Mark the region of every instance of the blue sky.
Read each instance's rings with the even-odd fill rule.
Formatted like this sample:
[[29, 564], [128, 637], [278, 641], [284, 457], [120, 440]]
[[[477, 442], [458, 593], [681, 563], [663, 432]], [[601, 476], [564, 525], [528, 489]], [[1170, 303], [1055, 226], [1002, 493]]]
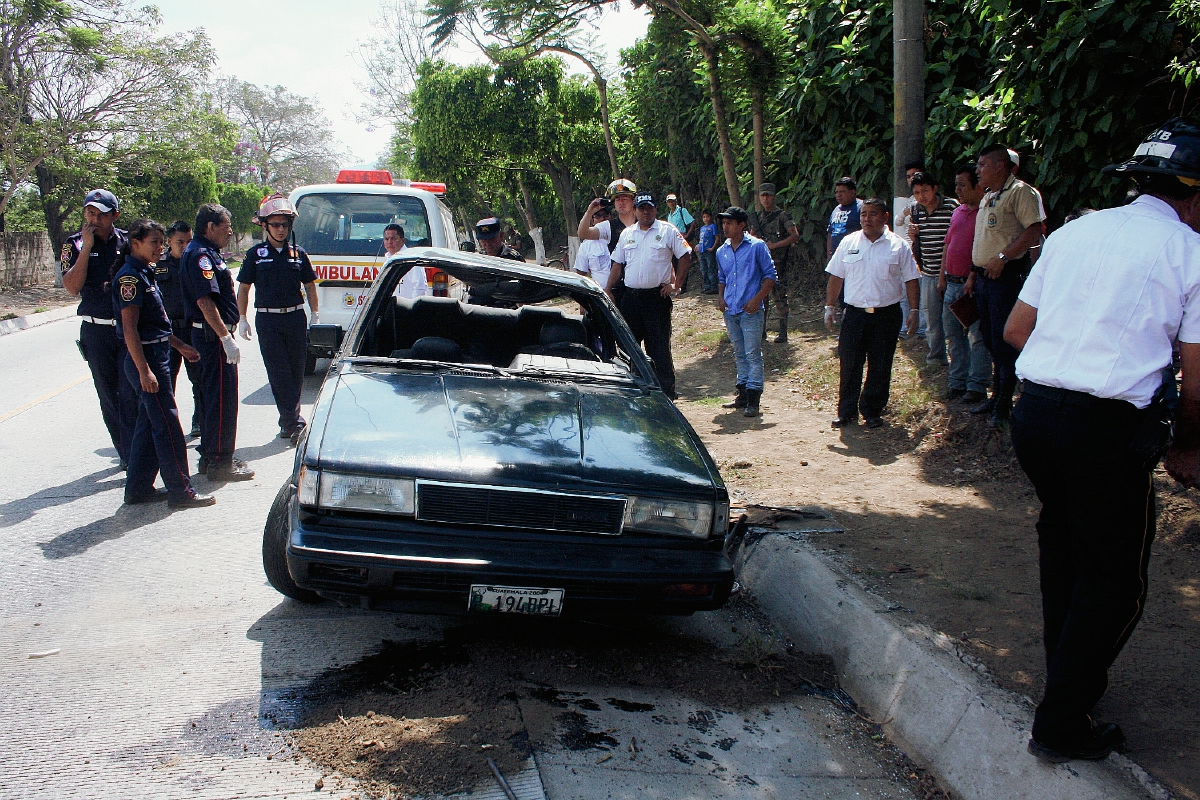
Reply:
[[[378, 15], [381, 0], [291, 0], [287, 2], [237, 2], [233, 0], [157, 0], [166, 31], [185, 31], [203, 27], [214, 44], [218, 57], [218, 73], [265, 85], [281, 84], [294, 93], [318, 99], [338, 136], [355, 158], [344, 167], [370, 164], [386, 147], [390, 132], [382, 128], [373, 130], [355, 121], [353, 113], [363, 99], [355, 84], [365, 77], [350, 55], [360, 40], [371, 38], [371, 19]], [[607, 52], [609, 64], [615, 64], [620, 48], [628, 47], [645, 33], [648, 16], [626, 5], [617, 13], [608, 12], [601, 22], [598, 39]], [[465, 51], [450, 54], [451, 59], [465, 63], [478, 60], [474, 54]]]

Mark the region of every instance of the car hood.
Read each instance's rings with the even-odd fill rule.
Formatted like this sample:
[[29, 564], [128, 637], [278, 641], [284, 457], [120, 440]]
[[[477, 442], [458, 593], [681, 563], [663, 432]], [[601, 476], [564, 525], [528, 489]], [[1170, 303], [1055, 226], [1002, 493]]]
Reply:
[[597, 491], [696, 493], [714, 488], [715, 480], [689, 426], [661, 392], [598, 384], [577, 384], [562, 380], [403, 371], [351, 369], [340, 375], [315, 455], [311, 440], [304, 461], [329, 469], [467, 482]]

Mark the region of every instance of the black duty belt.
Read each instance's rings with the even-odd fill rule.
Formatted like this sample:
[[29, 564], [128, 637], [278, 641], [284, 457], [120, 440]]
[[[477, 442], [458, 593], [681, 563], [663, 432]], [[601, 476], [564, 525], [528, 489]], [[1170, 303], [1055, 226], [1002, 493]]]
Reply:
[[1122, 411], [1126, 412], [1136, 410], [1136, 406], [1127, 401], [1109, 398], [1102, 398], [1083, 392], [1055, 387], [1051, 387], [1025, 380], [1022, 384], [1022, 393], [1067, 405], [1109, 411]]
[[950, 283], [959, 284], [963, 284], [967, 281], [967, 276], [959, 276], [945, 275], [946, 280]]

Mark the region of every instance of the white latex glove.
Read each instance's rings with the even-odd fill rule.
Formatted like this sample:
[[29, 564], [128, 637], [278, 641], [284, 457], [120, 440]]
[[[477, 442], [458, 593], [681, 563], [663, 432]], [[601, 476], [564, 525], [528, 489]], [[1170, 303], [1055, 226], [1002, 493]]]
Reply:
[[246, 316], [242, 315], [239, 319], [237, 330], [238, 334], [242, 336], [243, 339], [250, 340], [252, 337], [252, 332]]
[[309, 322], [309, 326], [319, 324], [319, 315], [318, 311], [314, 310], [310, 312]]
[[227, 364], [236, 365], [240, 362], [240, 350], [232, 335], [226, 335], [220, 339], [222, 346], [225, 351]]
[[824, 323], [828, 330], [833, 331], [836, 321], [836, 306], [825, 306], [824, 315]]

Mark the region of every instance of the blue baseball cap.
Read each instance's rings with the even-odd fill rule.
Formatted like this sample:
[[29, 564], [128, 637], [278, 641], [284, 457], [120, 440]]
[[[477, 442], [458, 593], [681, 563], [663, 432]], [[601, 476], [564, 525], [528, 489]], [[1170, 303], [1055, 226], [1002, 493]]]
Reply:
[[107, 190], [101, 189], [96, 189], [86, 195], [84, 206], [92, 206], [105, 213], [116, 212], [119, 210], [119, 206], [118, 201], [114, 194]]

